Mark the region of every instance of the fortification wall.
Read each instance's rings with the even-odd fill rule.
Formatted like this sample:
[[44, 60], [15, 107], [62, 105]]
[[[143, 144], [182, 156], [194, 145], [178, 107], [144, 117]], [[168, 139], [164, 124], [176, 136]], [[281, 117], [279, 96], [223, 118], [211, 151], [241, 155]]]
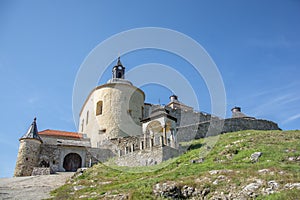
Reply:
[[50, 145], [44, 144], [41, 146], [41, 150], [38, 162], [36, 167], [49, 167], [52, 174], [53, 173], [59, 171], [59, 166], [63, 164], [60, 163], [60, 147], [59, 147], [55, 145]]
[[131, 167], [140, 166], [145, 166], [154, 165], [162, 162], [171, 158], [175, 157], [179, 155], [178, 150], [175, 149], [168, 146], [161, 147], [157, 146], [150, 149], [150, 148], [142, 150], [134, 151], [120, 157], [116, 157], [114, 161], [116, 162], [114, 163], [120, 166], [127, 166]]
[[179, 126], [185, 126], [198, 123], [203, 122], [209, 121], [211, 119], [211, 115], [209, 114], [204, 113], [200, 112], [196, 112], [192, 111], [193, 110], [187, 111], [178, 109], [176, 110], [171, 110], [171, 112], [170, 114], [176, 118], [177, 118], [177, 122], [176, 125]]
[[51, 173], [54, 173], [60, 171], [66, 171], [63, 167], [64, 157], [70, 153], [75, 153], [79, 155], [81, 157], [82, 161], [82, 167], [88, 167], [99, 162], [104, 162], [108, 160], [110, 158], [117, 156], [116, 152], [115, 154], [111, 149], [88, 148], [85, 147], [67, 146], [61, 146], [44, 144], [41, 146], [40, 155], [37, 164], [33, 167], [49, 167], [51, 171]]
[[85, 166], [89, 167], [93, 165], [98, 163], [99, 162], [104, 162], [113, 157], [117, 156], [116, 152], [115, 154], [111, 149], [106, 149], [100, 148], [102, 149], [96, 148], [87, 148], [86, 151], [86, 161]]
[[271, 121], [261, 119], [247, 118], [228, 118], [230, 119], [225, 119], [224, 123], [223, 132], [233, 132], [243, 130], [280, 130], [280, 129], [277, 124]]
[[41, 142], [37, 140], [33, 139], [23, 139], [25, 140], [20, 140], [20, 145], [19, 147], [18, 156], [15, 169], [14, 176], [29, 176], [32, 174], [33, 168], [37, 165], [39, 153], [40, 153], [40, 148]]
[[210, 128], [210, 135], [214, 135], [214, 132], [219, 133], [233, 132], [237, 131], [246, 130], [280, 130], [280, 129], [277, 124], [271, 121], [259, 119], [251, 118], [228, 118], [230, 119], [220, 120], [215, 120], [212, 125], [213, 126], [210, 126], [211, 122], [210, 121], [202, 122], [195, 124], [186, 126], [182, 126], [177, 128], [177, 141], [180, 142], [184, 142], [189, 141], [195, 139], [203, 138], [203, 137], [207, 136], [208, 131]]
[[77, 154], [81, 157], [82, 163], [81, 167], [86, 167], [89, 161], [89, 160], [86, 159], [86, 152], [87, 148], [78, 146], [60, 146], [56, 145], [42, 144], [41, 147], [40, 153], [37, 164], [36, 163], [35, 167], [50, 167], [51, 173], [53, 173], [59, 171], [65, 171], [64, 167], [63, 166], [64, 159], [69, 153], [73, 153]]

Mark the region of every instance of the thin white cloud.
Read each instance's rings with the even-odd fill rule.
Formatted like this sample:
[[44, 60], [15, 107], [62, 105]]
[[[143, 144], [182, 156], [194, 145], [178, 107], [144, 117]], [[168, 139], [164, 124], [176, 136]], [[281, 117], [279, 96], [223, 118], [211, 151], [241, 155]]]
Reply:
[[[255, 116], [259, 116], [263, 114], [269, 113], [273, 111], [278, 110], [280, 107], [280, 105], [283, 105], [291, 102], [292, 99], [296, 99], [294, 96], [293, 98], [293, 94], [286, 94], [284, 95], [278, 96], [273, 98], [269, 97], [268, 98], [268, 99], [264, 101], [266, 103], [262, 103], [258, 106], [254, 108], [253, 109], [253, 113], [255, 113]], [[297, 96], [298, 100], [299, 98]]]
[[290, 117], [284, 121], [283, 120], [282, 124], [286, 124], [290, 122], [300, 118], [300, 113], [295, 115], [294, 115]]

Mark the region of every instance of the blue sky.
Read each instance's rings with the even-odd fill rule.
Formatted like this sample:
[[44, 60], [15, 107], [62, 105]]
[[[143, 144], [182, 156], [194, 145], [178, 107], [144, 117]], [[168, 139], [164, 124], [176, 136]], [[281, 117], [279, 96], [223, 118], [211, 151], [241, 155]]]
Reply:
[[[189, 36], [202, 45], [210, 55], [218, 67], [224, 82], [227, 98], [227, 116], [230, 116], [230, 107], [241, 106], [244, 113], [254, 117], [267, 119], [277, 122], [283, 130], [299, 129], [300, 117], [300, 97], [299, 93], [300, 83], [300, 28], [299, 24], [300, 14], [300, 1], [290, 0], [242, 1], [238, 0], [220, 1], [181, 1], [177, 0], [155, 1], [112, 1], [54, 0], [32, 1], [0, 0], [0, 71], [1, 109], [0, 144], [1, 156], [0, 177], [12, 176], [19, 144], [18, 140], [26, 131], [35, 116], [38, 117], [38, 130], [52, 129], [76, 131], [73, 119], [72, 106], [72, 95], [75, 78], [81, 64], [90, 51], [103, 41], [113, 35], [133, 28], [150, 27], [161, 27], [176, 30]], [[210, 112], [210, 98], [204, 81], [193, 82], [195, 74], [191, 66], [184, 60], [170, 53], [157, 50], [141, 50], [122, 56], [122, 62], [128, 70], [141, 64], [154, 62], [172, 66], [190, 80], [197, 93], [201, 111]], [[146, 93], [146, 102], [167, 104], [171, 91], [158, 85], [143, 86]], [[110, 76], [109, 69], [100, 80], [100, 84], [105, 83]], [[183, 99], [188, 97], [178, 97]]]

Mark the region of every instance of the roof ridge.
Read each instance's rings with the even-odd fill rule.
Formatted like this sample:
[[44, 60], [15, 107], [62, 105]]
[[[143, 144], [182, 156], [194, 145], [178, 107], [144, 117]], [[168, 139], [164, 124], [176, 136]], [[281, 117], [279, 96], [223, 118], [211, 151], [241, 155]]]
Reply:
[[41, 133], [39, 132], [50, 131], [54, 131], [65, 132], [74, 133], [83, 134], [81, 133], [72, 131], [68, 131], [53, 129], [46, 129], [38, 132]]

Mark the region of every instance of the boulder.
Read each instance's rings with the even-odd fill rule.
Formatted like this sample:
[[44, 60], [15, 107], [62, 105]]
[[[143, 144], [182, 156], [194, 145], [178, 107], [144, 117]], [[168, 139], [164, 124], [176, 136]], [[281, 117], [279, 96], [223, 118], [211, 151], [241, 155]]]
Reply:
[[260, 156], [261, 157], [262, 156], [262, 152], [256, 152], [252, 154], [251, 153], [250, 159], [253, 163], [257, 162]]

